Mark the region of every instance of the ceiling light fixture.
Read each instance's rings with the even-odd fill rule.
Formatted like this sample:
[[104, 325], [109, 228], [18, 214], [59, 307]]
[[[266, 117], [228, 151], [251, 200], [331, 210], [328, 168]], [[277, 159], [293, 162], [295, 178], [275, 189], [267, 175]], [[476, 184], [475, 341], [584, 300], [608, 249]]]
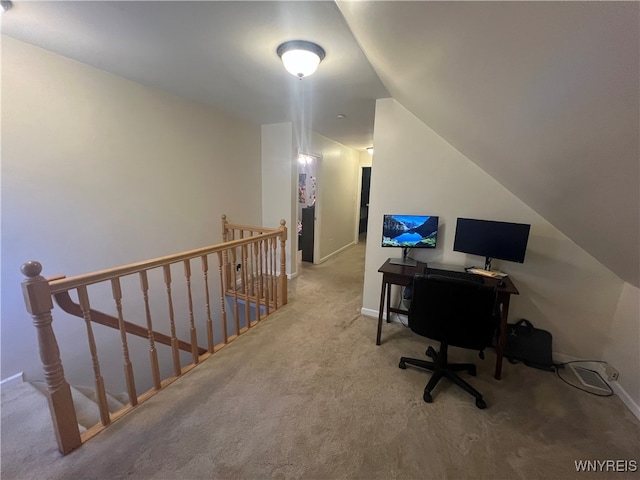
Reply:
[[0, 0], [0, 14], [1, 14], [12, 8], [13, 5], [11, 1], [9, 0]]
[[367, 147], [366, 149], [369, 154], [372, 155], [373, 155], [374, 151], [373, 147]]
[[312, 163], [314, 159], [313, 156], [303, 154], [299, 154], [298, 157], [298, 162], [303, 165], [307, 165]]
[[286, 70], [293, 75], [301, 79], [314, 73], [318, 66], [325, 56], [325, 52], [323, 48], [312, 42], [301, 40], [292, 40], [281, 44], [277, 49], [277, 54], [281, 59]]

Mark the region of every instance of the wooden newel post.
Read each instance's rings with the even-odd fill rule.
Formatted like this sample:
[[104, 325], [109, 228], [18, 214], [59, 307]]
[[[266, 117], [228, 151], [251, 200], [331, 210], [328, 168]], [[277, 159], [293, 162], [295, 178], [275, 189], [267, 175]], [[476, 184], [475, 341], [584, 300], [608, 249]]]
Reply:
[[286, 305], [288, 301], [287, 296], [287, 287], [286, 264], [286, 250], [287, 232], [286, 221], [281, 218], [279, 230], [281, 231], [280, 238], [281, 249], [280, 256], [280, 274], [279, 279], [281, 295], [281, 299], [282, 305]]
[[227, 219], [226, 214], [221, 215], [222, 227], [222, 239], [223, 243], [227, 241], [228, 241], [227, 235], [228, 229], [228, 223]]
[[64, 455], [81, 446], [81, 440], [70, 388], [65, 379], [58, 346], [52, 327], [52, 318], [51, 311], [53, 306], [49, 284], [45, 278], [41, 276], [42, 266], [39, 262], [31, 261], [22, 265], [21, 272], [27, 277], [22, 283], [22, 289], [27, 311], [31, 314], [33, 322], [37, 331], [40, 355], [43, 365], [47, 389], [47, 394], [56, 437], [59, 449]]

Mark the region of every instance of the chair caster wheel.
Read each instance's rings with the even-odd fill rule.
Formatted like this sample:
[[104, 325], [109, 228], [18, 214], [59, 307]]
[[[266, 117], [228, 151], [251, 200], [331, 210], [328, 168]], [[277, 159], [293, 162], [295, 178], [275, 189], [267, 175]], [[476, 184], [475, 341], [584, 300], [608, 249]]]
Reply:
[[486, 409], [487, 406], [485, 401], [481, 398], [477, 398], [479, 399], [476, 399], [476, 404], [477, 408], [482, 409]]
[[431, 395], [430, 393], [425, 391], [423, 397], [424, 402], [428, 403], [432, 403], [433, 400]]
[[406, 369], [406, 366], [405, 362], [401, 361], [399, 363], [399, 368], [402, 369]]
[[475, 377], [477, 375], [477, 371], [475, 366], [468, 368], [468, 370], [467, 370], [470, 375]]

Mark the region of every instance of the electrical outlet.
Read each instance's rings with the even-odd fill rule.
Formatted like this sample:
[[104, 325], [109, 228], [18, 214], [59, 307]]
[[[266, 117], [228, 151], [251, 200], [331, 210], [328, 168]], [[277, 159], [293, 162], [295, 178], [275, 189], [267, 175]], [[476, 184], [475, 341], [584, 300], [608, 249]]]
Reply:
[[605, 367], [606, 374], [609, 381], [617, 381], [619, 376], [619, 372], [615, 368], [610, 365], [607, 364]]

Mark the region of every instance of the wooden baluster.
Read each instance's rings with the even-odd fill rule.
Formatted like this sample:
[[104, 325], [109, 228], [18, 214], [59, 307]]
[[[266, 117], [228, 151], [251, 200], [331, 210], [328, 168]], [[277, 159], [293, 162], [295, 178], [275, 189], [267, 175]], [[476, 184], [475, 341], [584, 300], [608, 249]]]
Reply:
[[256, 294], [256, 254], [255, 243], [252, 243], [246, 246], [249, 250], [249, 277], [250, 295], [255, 298]]
[[221, 295], [220, 300], [221, 305], [222, 323], [223, 336], [224, 340], [224, 344], [228, 344], [227, 320], [226, 316], [225, 297], [225, 291], [226, 287], [223, 278], [223, 267], [224, 263], [223, 257], [226, 257], [226, 248], [223, 252], [218, 252], [218, 258], [220, 282]]
[[[231, 277], [231, 272], [236, 270], [230, 268], [230, 260], [228, 255], [228, 251], [225, 249], [223, 253], [223, 259], [222, 266], [224, 274], [225, 285], [230, 285]], [[223, 243], [230, 241], [230, 233], [229, 231], [227, 217], [223, 213], [222, 218], [222, 237]]]
[[37, 333], [40, 357], [42, 361], [47, 389], [47, 397], [58, 447], [61, 453], [66, 454], [77, 448], [81, 445], [81, 441], [76, 414], [72, 399], [70, 387], [65, 379], [58, 345], [52, 327], [53, 319], [51, 313], [53, 306], [49, 284], [47, 280], [41, 276], [42, 266], [39, 262], [31, 261], [22, 265], [21, 271], [27, 278], [21, 283], [26, 309], [31, 316]]
[[267, 316], [270, 314], [270, 281], [269, 277], [270, 273], [269, 250], [269, 239], [267, 239], [263, 242], [264, 248], [264, 260], [266, 272], [264, 280], [265, 290], [265, 308]]
[[212, 354], [214, 353], [214, 339], [213, 324], [211, 316], [210, 295], [209, 291], [208, 274], [208, 258], [206, 254], [201, 257], [205, 291], [206, 313], [207, 317], [206, 324], [207, 332], [208, 348], [208, 352]]
[[[260, 306], [260, 243], [260, 239], [256, 238], [255, 242], [251, 244], [251, 252], [253, 255], [252, 266], [253, 264], [253, 275], [251, 283], [253, 286], [253, 295], [255, 299], [257, 308]], [[258, 320], [260, 320], [260, 315], [258, 315]]]
[[250, 254], [250, 244], [248, 244], [243, 246], [243, 255], [245, 258], [245, 266], [242, 268], [245, 269], [245, 293], [247, 297], [247, 301], [250, 298], [252, 290], [251, 278], [252, 268], [251, 260], [252, 258]]
[[79, 302], [86, 325], [90, 351], [93, 366], [95, 381], [96, 392], [98, 400], [99, 411], [102, 425], [108, 425], [110, 422], [110, 417], [103, 378], [101, 374], [97, 351], [91, 320], [90, 304], [86, 286], [82, 286], [77, 288]]
[[283, 219], [281, 219], [280, 224], [280, 243], [281, 247], [280, 250], [280, 283], [279, 281], [280, 291], [281, 305], [287, 304], [287, 288], [286, 265], [286, 246], [287, 234], [286, 221]]
[[111, 280], [113, 297], [116, 304], [123, 354], [124, 373], [126, 381], [128, 395], [131, 406], [137, 405], [138, 401], [133, 374], [133, 368], [130, 360], [128, 346], [126, 336], [126, 332], [123, 315], [121, 286], [119, 277]]
[[193, 308], [193, 304], [191, 286], [191, 273], [190, 260], [184, 260], [184, 271], [186, 280], [188, 300], [189, 315], [190, 329], [190, 334], [192, 354], [194, 364], [199, 363], [199, 359], [197, 339], [197, 334], [195, 326]]
[[[237, 263], [236, 254], [236, 249], [235, 247], [230, 250], [231, 257], [230, 260], [231, 265], [230, 268], [231, 275], [230, 273], [230, 279], [234, 279], [229, 283], [233, 291], [237, 290], [237, 282], [236, 267]], [[235, 230], [231, 229], [230, 231], [231, 241], [235, 239]]]
[[[251, 245], [251, 249], [253, 254], [253, 272], [251, 286], [252, 284], [252, 293], [256, 300], [256, 305], [259, 313], [260, 296], [259, 277], [259, 239], [256, 239], [256, 242]], [[260, 316], [258, 312], [257, 318], [260, 319]]]
[[163, 265], [164, 278], [168, 301], [168, 305], [170, 324], [171, 344], [173, 361], [174, 373], [176, 377], [181, 376], [181, 369], [179, 352], [178, 341], [176, 334], [174, 311], [171, 292], [171, 276], [170, 265]]
[[271, 280], [272, 278], [272, 291], [274, 310], [278, 310], [278, 298], [277, 273], [276, 269], [277, 261], [277, 249], [278, 243], [276, 238], [272, 238], [271, 241], [272, 250], [271, 251], [272, 273]]
[[257, 254], [258, 278], [257, 286], [258, 290], [257, 295], [258, 295], [259, 303], [262, 303], [264, 299], [264, 265], [262, 251], [264, 240], [260, 239], [256, 247]]
[[[237, 247], [230, 248], [231, 254], [232, 262], [231, 288], [233, 292], [234, 307], [233, 308], [234, 319], [235, 333], [236, 336], [239, 335], [239, 313], [238, 298], [237, 275], [236, 266], [237, 258], [236, 251]], [[235, 240], [235, 230], [231, 228], [231, 240]]]
[[[239, 260], [241, 264], [240, 280], [241, 286], [240, 290], [246, 295], [247, 293], [247, 289], [245, 279], [246, 270], [245, 259], [245, 245], [238, 247], [240, 250], [240, 256]], [[239, 239], [244, 239], [244, 231], [239, 229]]]
[[[240, 334], [239, 319], [239, 310], [238, 297], [237, 280], [237, 276], [235, 272], [235, 268], [234, 267], [233, 282], [234, 286], [233, 289], [234, 311], [234, 316], [235, 334], [236, 336]], [[235, 258], [235, 252], [233, 257]], [[235, 251], [235, 247], [233, 250]], [[235, 266], [235, 259], [234, 263]]]
[[143, 271], [139, 273], [145, 308], [149, 345], [150, 350], [149, 352], [154, 386], [155, 390], [161, 390], [161, 382], [157, 351], [155, 345], [155, 340], [153, 330], [148, 291], [148, 282], [147, 271]]
[[[251, 244], [244, 245], [244, 254], [246, 258], [246, 294], [248, 299], [253, 295], [252, 274], [253, 269], [252, 262], [251, 248]], [[250, 233], [249, 238], [252, 237]]]
[[227, 219], [226, 214], [223, 214], [221, 218], [222, 218], [222, 239], [223, 243], [228, 241], [227, 235], [228, 229], [228, 223]]
[[224, 283], [220, 282], [222, 287], [224, 285], [225, 290], [229, 288], [228, 286], [231, 281], [231, 270], [229, 267], [229, 257], [228, 250], [224, 249], [221, 256], [222, 259], [219, 268], [221, 268], [223, 272], [224, 278]]
[[250, 329], [251, 325], [250, 298], [249, 295], [248, 272], [248, 250], [247, 245], [243, 245], [241, 249], [242, 257], [242, 269], [241, 275], [243, 286], [245, 301], [245, 319], [246, 327]]
[[258, 284], [259, 268], [259, 245], [260, 241], [258, 236], [252, 246], [252, 250], [254, 258], [253, 263], [254, 267], [253, 276], [253, 280], [252, 284], [253, 288], [253, 294], [259, 302], [259, 288]]

